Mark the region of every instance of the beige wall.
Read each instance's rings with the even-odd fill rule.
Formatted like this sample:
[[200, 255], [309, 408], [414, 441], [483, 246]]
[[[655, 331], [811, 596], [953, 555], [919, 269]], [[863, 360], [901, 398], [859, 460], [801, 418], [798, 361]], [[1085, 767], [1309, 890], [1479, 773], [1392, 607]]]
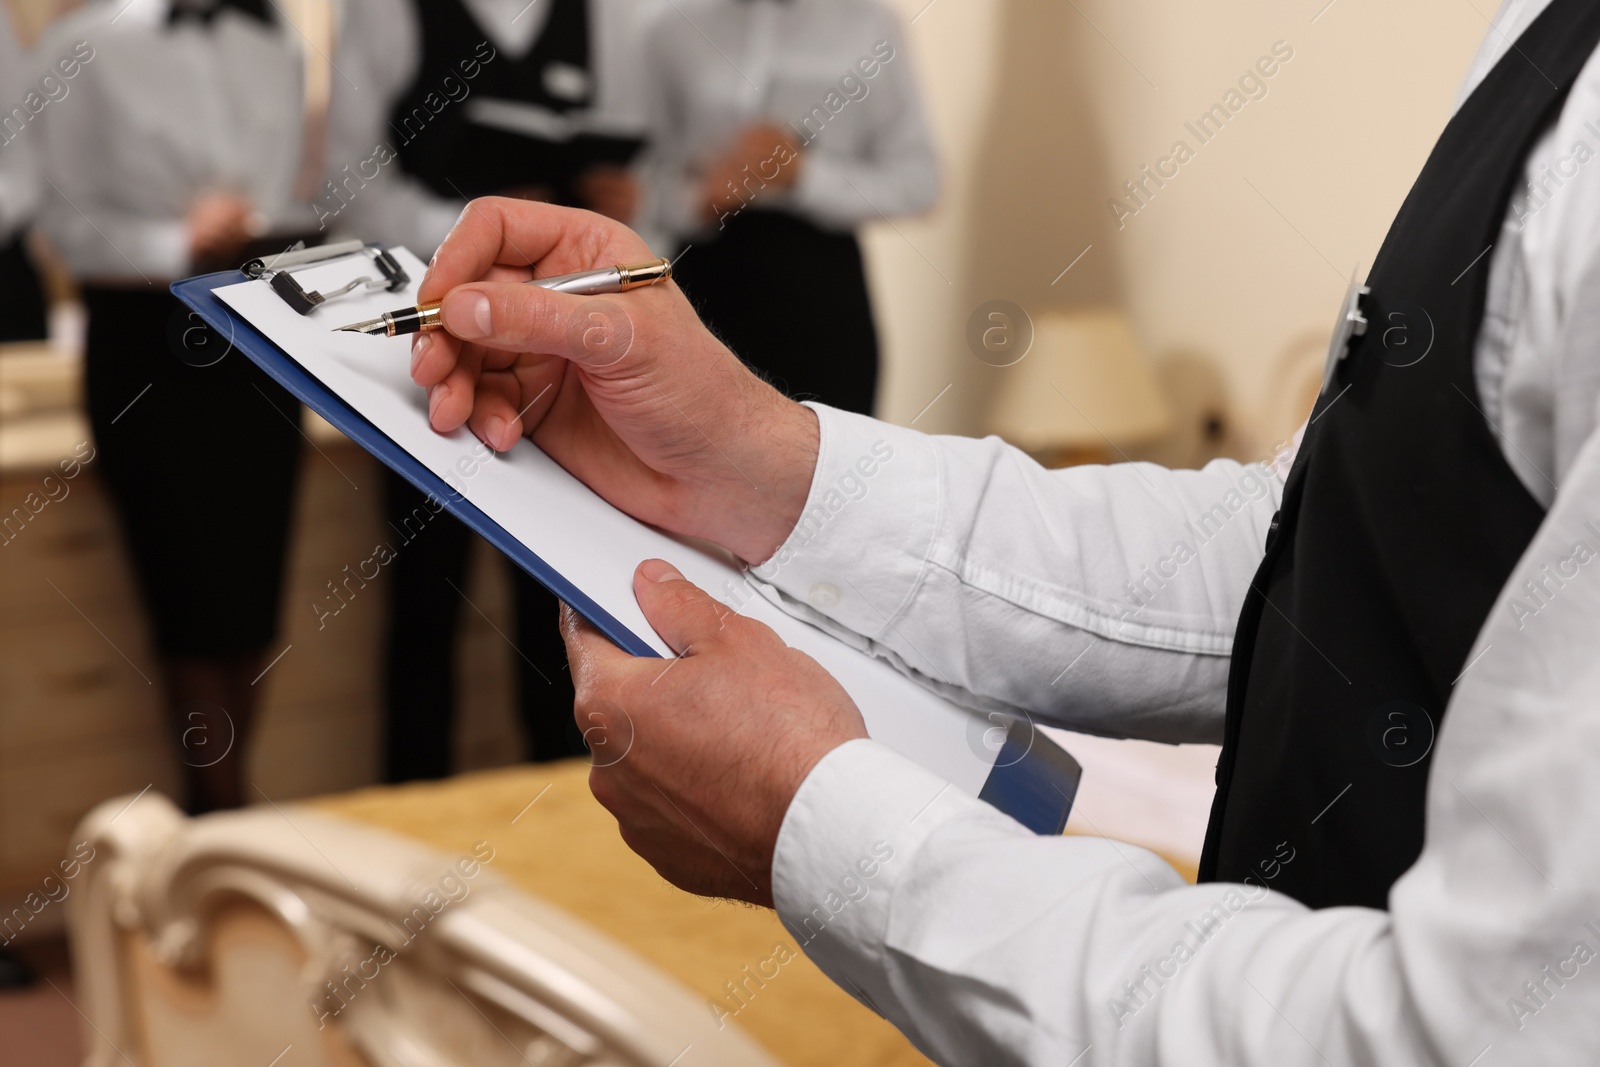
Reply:
[[[1189, 3], [1124, 0], [893, 0], [905, 20], [945, 163], [945, 196], [932, 216], [870, 227], [867, 244], [888, 362], [881, 413], [893, 421], [910, 422], [947, 385], [954, 386], [917, 423], [919, 428], [968, 433], [986, 430], [985, 407], [999, 371], [978, 362], [964, 346], [966, 316], [985, 298], [1007, 298], [1035, 313], [1045, 308], [1108, 300], [1125, 303], [1145, 344], [1157, 359], [1185, 351], [1214, 365], [1235, 423], [1228, 450], [1254, 455], [1293, 414], [1270, 413], [1275, 369], [1296, 341], [1304, 352], [1322, 343], [1352, 267], [1369, 265], [1389, 222], [1449, 114], [1458, 85], [1495, 9], [1491, 0], [1396, 4], [1373, 0], [1325, 0], [1242, 0]], [[1212, 142], [1201, 146], [1185, 128], [1280, 39], [1295, 53]], [[1196, 155], [1119, 231], [1105, 203], [1127, 181], [1183, 137]], [[1050, 281], [1091, 243], [1093, 247], [1058, 284]]]

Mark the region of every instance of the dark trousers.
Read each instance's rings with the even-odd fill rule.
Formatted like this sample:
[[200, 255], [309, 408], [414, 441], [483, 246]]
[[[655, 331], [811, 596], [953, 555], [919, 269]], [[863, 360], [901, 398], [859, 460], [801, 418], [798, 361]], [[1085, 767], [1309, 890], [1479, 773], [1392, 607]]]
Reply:
[[40, 279], [27, 253], [22, 237], [0, 247], [0, 293], [5, 293], [5, 311], [0, 316], [0, 343], [43, 339], [47, 336], [46, 303]]
[[85, 399], [97, 453], [94, 465], [110, 492], [160, 651], [166, 659], [227, 660], [266, 651], [278, 632], [282, 585], [301, 446], [299, 403], [242, 354], [216, 339], [210, 346], [199, 343], [199, 320], [160, 287], [110, 288], [83, 287], [88, 320], [85, 356]]
[[[465, 599], [467, 562], [472, 540], [470, 529], [443, 511], [404, 544], [391, 564], [391, 597], [385, 671], [386, 738], [385, 779], [390, 782], [446, 777], [452, 772], [455, 682], [455, 649], [463, 611], [478, 610]], [[512, 566], [517, 620], [513, 634], [520, 716], [531, 761], [559, 759], [585, 750], [572, 718], [573, 689], [558, 621], [558, 600], [519, 568]], [[397, 475], [387, 472], [386, 505], [391, 523], [398, 529], [406, 519], [428, 509], [424, 496]]]
[[854, 234], [826, 231], [788, 212], [747, 207], [710, 238], [697, 240], [675, 263], [674, 276], [704, 322], [745, 362], [791, 398], [816, 400], [844, 411], [872, 413], [878, 377], [879, 352], [862, 259]]

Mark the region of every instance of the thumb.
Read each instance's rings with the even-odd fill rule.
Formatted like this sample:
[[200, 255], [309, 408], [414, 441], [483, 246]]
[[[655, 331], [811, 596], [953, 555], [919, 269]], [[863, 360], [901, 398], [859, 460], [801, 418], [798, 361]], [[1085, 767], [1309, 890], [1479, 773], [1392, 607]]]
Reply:
[[458, 287], [447, 294], [441, 304], [442, 324], [451, 335], [486, 347], [513, 352], [533, 352], [559, 356], [595, 370], [615, 365], [632, 350], [636, 327], [627, 306], [639, 300], [620, 301], [555, 291], [523, 282], [484, 281]]
[[441, 302], [442, 325], [455, 337], [493, 348], [566, 355], [569, 315], [579, 299], [518, 281], [482, 281], [456, 287], [446, 294]]
[[733, 612], [687, 580], [671, 565], [659, 559], [650, 559], [640, 564], [634, 575], [634, 589], [637, 601], [649, 622], [663, 640], [679, 655], [689, 654], [694, 646], [702, 644], [723, 632], [725, 621]]

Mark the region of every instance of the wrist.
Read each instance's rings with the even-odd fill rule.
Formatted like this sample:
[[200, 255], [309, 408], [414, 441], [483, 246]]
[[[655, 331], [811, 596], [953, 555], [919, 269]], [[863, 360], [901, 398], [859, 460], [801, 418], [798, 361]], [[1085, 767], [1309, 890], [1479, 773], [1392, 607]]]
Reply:
[[781, 395], [763, 382], [757, 384], [767, 397], [754, 407], [744, 436], [750, 461], [747, 467], [751, 478], [737, 477], [734, 519], [728, 528], [735, 532], [723, 545], [750, 564], [767, 560], [789, 538], [802, 513], [810, 492], [820, 448], [820, 423], [814, 411]]

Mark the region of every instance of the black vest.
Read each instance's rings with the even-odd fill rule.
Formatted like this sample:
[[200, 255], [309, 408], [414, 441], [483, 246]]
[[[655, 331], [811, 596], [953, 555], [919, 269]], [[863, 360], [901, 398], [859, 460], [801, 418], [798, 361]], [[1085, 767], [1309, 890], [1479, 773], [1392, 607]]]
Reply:
[[1390, 887], [1421, 853], [1431, 744], [1474, 639], [1545, 513], [1507, 463], [1478, 398], [1473, 364], [1492, 252], [1529, 150], [1557, 115], [1576, 76], [1600, 40], [1600, 2], [1554, 0], [1462, 105], [1441, 136], [1384, 241], [1368, 279], [1367, 333], [1356, 341], [1314, 409], [1239, 621], [1229, 680], [1224, 744], [1200, 874], [1203, 879], [1261, 883], [1315, 907], [1354, 905], [1385, 908]]
[[[402, 167], [440, 196], [472, 198], [530, 186], [552, 187], [558, 201], [569, 200], [571, 175], [564, 147], [559, 143], [482, 125], [467, 119], [466, 107], [474, 99], [496, 99], [534, 105], [558, 115], [591, 104], [593, 97], [588, 0], [539, 0], [552, 6], [535, 45], [520, 59], [492, 51], [488, 36], [459, 0], [417, 0], [415, 4], [424, 52], [418, 76], [398, 104], [390, 121]], [[478, 64], [477, 76], [468, 80], [463, 64]]]

